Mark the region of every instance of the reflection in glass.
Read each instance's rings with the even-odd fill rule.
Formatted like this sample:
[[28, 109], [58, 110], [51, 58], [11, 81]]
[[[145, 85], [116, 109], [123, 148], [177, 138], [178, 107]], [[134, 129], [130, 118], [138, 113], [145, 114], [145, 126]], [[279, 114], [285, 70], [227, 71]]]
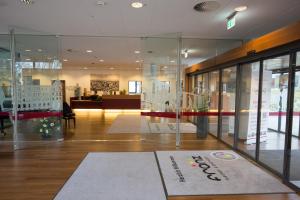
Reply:
[[287, 104], [288, 78], [288, 74], [287, 70], [289, 65], [289, 55], [288, 55], [265, 60], [263, 63], [263, 73], [262, 94], [261, 117], [260, 136], [261, 134], [260, 143], [260, 149], [259, 160], [281, 174], [283, 171], [283, 158], [284, 154], [285, 132], [286, 114]]
[[256, 142], [257, 122], [258, 97], [259, 81], [259, 72], [260, 66], [259, 62], [254, 62], [256, 63], [245, 64], [241, 66], [241, 76], [242, 76], [240, 85], [241, 89], [240, 101], [240, 105], [239, 116], [240, 114], [239, 123], [239, 133], [238, 148], [247, 153], [253, 157], [255, 157]]
[[235, 112], [235, 105], [236, 83], [236, 67], [231, 67], [222, 70], [222, 97], [221, 122], [222, 120], [221, 136], [222, 140], [231, 145], [233, 145], [234, 141], [234, 126], [235, 116], [234, 118]]

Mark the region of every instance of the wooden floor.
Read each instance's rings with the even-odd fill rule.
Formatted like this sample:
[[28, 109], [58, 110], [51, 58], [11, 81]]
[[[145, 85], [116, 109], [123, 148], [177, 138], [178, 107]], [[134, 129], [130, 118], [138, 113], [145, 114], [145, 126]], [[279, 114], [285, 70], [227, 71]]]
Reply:
[[[79, 164], [87, 153], [96, 151], [105, 152], [149, 151], [162, 150], [175, 150], [175, 136], [167, 134], [148, 136], [142, 136], [138, 134], [106, 134], [107, 129], [119, 113], [81, 112], [77, 113], [77, 126], [68, 130], [66, 134], [66, 141], [58, 143], [34, 143], [22, 150], [19, 150], [13, 153], [0, 153], [0, 200], [20, 199], [37, 200], [52, 199]], [[197, 199], [216, 200], [247, 200], [251, 199], [260, 200], [300, 199], [298, 194], [268, 194], [266, 195], [235, 195], [213, 196], [185, 197], [170, 197], [169, 200], [193, 200]], [[210, 136], [204, 140], [197, 140], [193, 134], [183, 134], [181, 149], [186, 150], [201, 150], [226, 149], [229, 148]]]

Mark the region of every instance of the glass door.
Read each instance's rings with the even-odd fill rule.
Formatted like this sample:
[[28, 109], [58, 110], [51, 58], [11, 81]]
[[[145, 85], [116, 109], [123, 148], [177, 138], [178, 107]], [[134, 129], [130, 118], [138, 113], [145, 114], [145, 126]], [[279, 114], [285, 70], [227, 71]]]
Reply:
[[179, 40], [175, 37], [156, 37], [150, 38], [142, 38], [141, 42], [142, 46], [142, 57], [143, 61], [142, 68], [142, 109], [145, 109], [142, 113], [143, 125], [146, 138], [160, 137], [158, 141], [165, 142], [174, 141], [176, 138], [176, 144], [179, 145], [180, 136], [179, 125], [179, 108], [181, 93], [180, 75], [181, 71], [179, 63]]
[[292, 120], [293, 118], [292, 127], [291, 148], [290, 164], [289, 173], [289, 179], [292, 183], [298, 187], [300, 187], [300, 134], [300, 130], [299, 126], [300, 122], [300, 52], [298, 52], [296, 58], [296, 67], [294, 85], [294, 90], [293, 109], [293, 113]]
[[235, 122], [235, 107], [236, 85], [236, 79], [237, 69], [234, 65], [234, 67], [227, 68], [222, 70], [222, 86], [221, 90], [222, 90], [221, 96], [222, 94], [221, 101], [222, 106], [221, 109], [221, 139], [228, 144], [232, 146], [234, 145], [234, 138], [235, 130], [234, 132]]
[[284, 173], [283, 172], [284, 154], [286, 131], [285, 132], [286, 122], [287, 108], [289, 75], [288, 71], [290, 55], [286, 55], [268, 59], [263, 61], [263, 71], [262, 90], [261, 115], [260, 132], [259, 161], [263, 163], [274, 170], [280, 174]]
[[31, 146], [41, 141], [59, 141], [63, 139], [63, 130], [61, 125], [62, 105], [62, 92], [61, 83], [58, 77], [58, 73], [61, 68], [61, 64], [59, 60], [59, 51], [58, 38], [55, 36], [47, 36], [25, 35], [15, 34], [15, 52], [16, 56], [15, 61], [15, 72], [16, 92], [15, 90], [16, 98], [14, 99], [16, 102], [17, 116], [15, 119], [16, 132], [18, 148], [23, 148], [29, 145]]
[[260, 62], [252, 62], [254, 63], [249, 63], [241, 65], [241, 77], [239, 85], [240, 85], [240, 97], [239, 108], [238, 112], [239, 112], [238, 136], [238, 140], [237, 147], [248, 154], [255, 159], [256, 151], [257, 132], [258, 104], [259, 80]]

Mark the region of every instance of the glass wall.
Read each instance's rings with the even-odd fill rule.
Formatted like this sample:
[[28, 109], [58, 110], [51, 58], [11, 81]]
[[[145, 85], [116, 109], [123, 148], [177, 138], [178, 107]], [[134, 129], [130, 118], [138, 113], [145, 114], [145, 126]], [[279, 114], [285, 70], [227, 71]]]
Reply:
[[141, 43], [143, 61], [142, 66], [142, 77], [143, 81], [142, 88], [142, 109], [150, 111], [151, 115], [142, 116], [144, 122], [145, 120], [149, 128], [149, 132], [159, 134], [167, 134], [171, 137], [176, 135], [176, 144], [178, 145], [181, 136], [175, 133], [184, 132], [184, 128], [176, 118], [176, 112], [179, 111], [178, 103], [180, 90], [178, 83], [180, 82], [178, 59], [178, 38], [169, 37], [161, 38], [142, 38]]
[[221, 139], [228, 144], [232, 146], [233, 146], [234, 142], [234, 137], [235, 131], [234, 133], [235, 115], [235, 106], [236, 86], [236, 66], [228, 68], [222, 70], [222, 94], [221, 101], [222, 99], [221, 118], [221, 123], [222, 121], [221, 130]]
[[[300, 52], [287, 54], [277, 54], [278, 56], [256, 59], [252, 62], [238, 63], [239, 71], [237, 67], [221, 68], [220, 66], [220, 71], [214, 70], [194, 75], [196, 93], [200, 94], [208, 88], [208, 111], [216, 111], [220, 113], [217, 117], [209, 116], [209, 132], [228, 144], [241, 151], [268, 167], [282, 176], [284, 180], [288, 180], [295, 185], [300, 187], [300, 173], [299, 169], [300, 161]], [[291, 94], [289, 90], [289, 85], [293, 86], [294, 96], [293, 102], [288, 103], [288, 95]], [[286, 123], [290, 118], [292, 121], [292, 127], [287, 131]], [[218, 92], [221, 96], [220, 108], [218, 110]], [[221, 75], [221, 87], [219, 92], [218, 84], [220, 73]], [[236, 92], [239, 91], [239, 98], [237, 103], [236, 101]], [[289, 106], [294, 109], [292, 113], [288, 113]], [[285, 162], [285, 154], [291, 163]], [[295, 71], [293, 76], [288, 76], [291, 71]], [[205, 81], [208, 73], [208, 87]], [[237, 72], [241, 77], [237, 80]], [[222, 123], [218, 123], [218, 116]], [[291, 149], [289, 149], [289, 142], [291, 142]], [[258, 113], [260, 113], [260, 121], [258, 118]], [[260, 134], [257, 134], [257, 130], [260, 130]], [[234, 122], [239, 122], [236, 126]], [[289, 177], [284, 175], [289, 173]], [[236, 115], [239, 119], [235, 120]], [[234, 134], [238, 134], [236, 138]], [[289, 166], [289, 170], [285, 166]], [[291, 58], [293, 63], [290, 63]], [[293, 80], [288, 80], [292, 77]]]
[[282, 56], [269, 59], [263, 61], [263, 70], [262, 93], [261, 114], [260, 137], [260, 145], [259, 160], [281, 174], [283, 173], [283, 164], [285, 141], [285, 130], [287, 105], [288, 83], [289, 79], [288, 78], [289, 55], [284, 55], [286, 56]]
[[257, 123], [258, 99], [259, 84], [259, 80], [260, 62], [255, 62], [246, 64], [241, 66], [241, 71], [240, 88], [240, 100], [239, 104], [240, 104], [239, 108], [238, 141], [237, 145], [239, 149], [245, 152], [255, 158], [256, 142]]
[[11, 62], [10, 39], [10, 35], [0, 35], [0, 152], [13, 151], [13, 124], [12, 119], [8, 116], [11, 116], [12, 112], [12, 87], [11, 66]]
[[61, 64], [58, 57], [59, 53], [58, 38], [54, 36], [15, 35], [16, 46], [16, 72], [15, 76], [16, 80], [17, 103], [18, 107], [17, 109], [19, 117], [17, 123], [17, 138], [19, 142], [19, 148], [22, 148], [23, 141], [47, 141], [51, 140], [56, 141], [63, 138], [60, 118], [62, 109], [62, 91], [61, 84], [58, 77], [58, 72], [61, 68]]

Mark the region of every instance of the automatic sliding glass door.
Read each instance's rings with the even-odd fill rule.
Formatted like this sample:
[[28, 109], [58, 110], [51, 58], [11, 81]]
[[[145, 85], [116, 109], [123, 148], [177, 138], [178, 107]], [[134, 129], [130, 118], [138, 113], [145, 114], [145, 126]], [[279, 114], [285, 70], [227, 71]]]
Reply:
[[259, 161], [260, 161], [279, 173], [279, 174], [283, 174], [284, 151], [285, 145], [285, 139], [286, 135], [285, 132], [287, 109], [287, 95], [289, 78], [287, 70], [289, 66], [289, 55], [288, 55], [278, 57], [269, 59], [263, 61], [263, 69], [262, 92], [261, 113], [260, 134]]
[[300, 52], [298, 52], [297, 55], [296, 64], [297, 68], [295, 74], [294, 87], [293, 114], [292, 118], [293, 120], [292, 130], [291, 145], [291, 153], [290, 162], [289, 175], [289, 179], [292, 183], [298, 187], [300, 187], [300, 140], [299, 136], [300, 128], [299, 130], [300, 118]]
[[234, 65], [234, 67], [227, 68], [222, 70], [222, 86], [221, 91], [222, 99], [221, 97], [222, 102], [221, 113], [221, 139], [228, 144], [232, 146], [234, 145], [234, 138], [235, 130], [234, 132], [235, 122], [235, 107], [236, 85], [236, 79], [237, 69]]

